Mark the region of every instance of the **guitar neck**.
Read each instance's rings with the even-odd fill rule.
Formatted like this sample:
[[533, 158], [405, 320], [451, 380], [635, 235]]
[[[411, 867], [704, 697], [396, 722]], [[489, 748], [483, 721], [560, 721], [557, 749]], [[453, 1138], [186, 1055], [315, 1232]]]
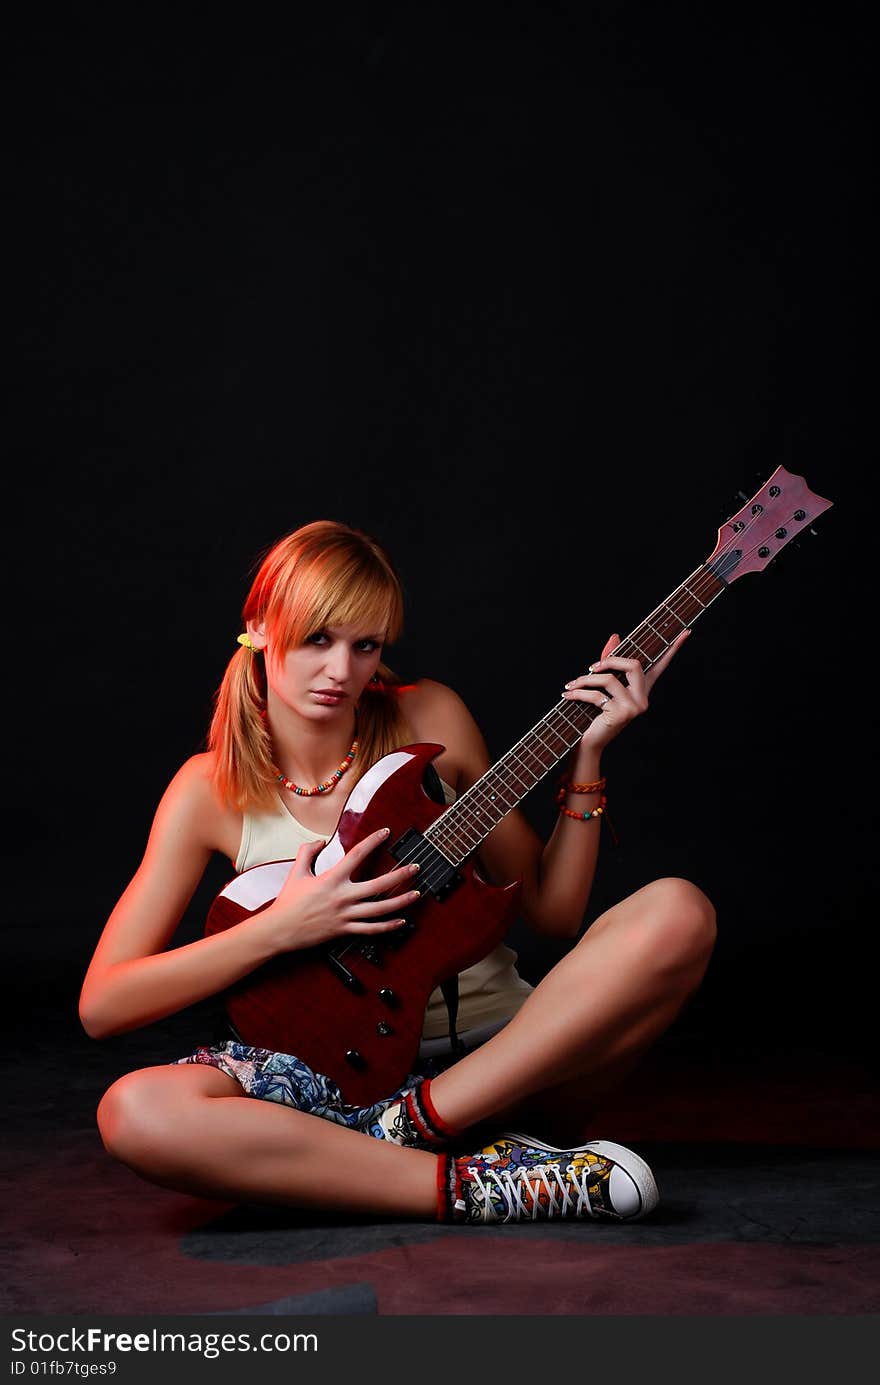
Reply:
[[[575, 746], [601, 710], [592, 704], [562, 699], [433, 823], [424, 835], [449, 860], [458, 866], [476, 851], [489, 833], [558, 763]], [[646, 672], [663, 654], [678, 634], [690, 627], [728, 585], [712, 564], [701, 565], [611, 652], [616, 656], [637, 659]]]

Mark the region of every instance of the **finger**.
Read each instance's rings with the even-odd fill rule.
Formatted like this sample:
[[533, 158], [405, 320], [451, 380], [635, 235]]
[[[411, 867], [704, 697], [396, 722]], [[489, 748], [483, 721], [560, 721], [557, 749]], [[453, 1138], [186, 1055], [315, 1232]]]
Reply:
[[639, 660], [631, 658], [626, 658], [619, 656], [604, 656], [589, 667], [592, 674], [597, 672], [609, 669], [616, 669], [637, 676], [644, 671]]
[[615, 697], [601, 689], [586, 688], [588, 689], [573, 689], [562, 694], [564, 700], [587, 702], [604, 709], [607, 704], [614, 703], [619, 707], [624, 706], [627, 702], [626, 696], [619, 696]]
[[384, 828], [369, 834], [346, 852], [336, 868], [339, 873], [349, 876], [374, 852], [387, 841], [390, 834], [390, 828]]
[[[617, 670], [617, 674], [611, 674], [614, 678], [618, 688], [632, 688], [638, 696], [644, 695], [645, 686], [644, 679], [644, 670], [639, 660], [620, 656], [610, 656], [599, 660], [591, 666], [591, 675], [607, 670]], [[621, 672], [625, 677], [620, 677]]]
[[676, 654], [692, 633], [690, 629], [686, 629], [679, 634], [661, 657], [652, 666], [647, 676], [648, 687], [650, 688], [656, 680], [665, 670]]
[[291, 874], [299, 877], [310, 874], [314, 860], [327, 843], [325, 839], [303, 842], [297, 852]]
[[566, 690], [581, 688], [604, 688], [612, 695], [619, 694], [627, 689], [627, 684], [622, 682], [614, 673], [583, 675], [564, 685]]
[[383, 918], [392, 913], [396, 914], [412, 906], [420, 896], [417, 888], [403, 893], [390, 897], [365, 901], [350, 905], [346, 911], [350, 919], [363, 921]]
[[395, 931], [407, 923], [406, 919], [402, 917], [397, 917], [389, 920], [371, 921], [363, 921], [351, 920], [342, 926], [342, 931], [347, 933], [372, 935]]
[[359, 899], [379, 894], [387, 895], [392, 889], [398, 888], [405, 882], [411, 881], [417, 874], [420, 867], [414, 863], [397, 867], [379, 876], [351, 882], [355, 897]]

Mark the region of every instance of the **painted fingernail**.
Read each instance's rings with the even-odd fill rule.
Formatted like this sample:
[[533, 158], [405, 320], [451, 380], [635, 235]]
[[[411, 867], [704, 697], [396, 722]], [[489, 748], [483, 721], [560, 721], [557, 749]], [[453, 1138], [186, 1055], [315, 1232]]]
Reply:
[[568, 682], [564, 684], [564, 689], [569, 689], [571, 686], [571, 682]]
[[410, 892], [411, 898], [419, 898], [421, 894], [421, 890], [414, 890]]
[[409, 868], [411, 873], [414, 874], [420, 870], [420, 863], [413, 863]]
[[391, 830], [390, 827], [386, 827], [381, 829], [380, 836], [386, 837], [389, 835]]

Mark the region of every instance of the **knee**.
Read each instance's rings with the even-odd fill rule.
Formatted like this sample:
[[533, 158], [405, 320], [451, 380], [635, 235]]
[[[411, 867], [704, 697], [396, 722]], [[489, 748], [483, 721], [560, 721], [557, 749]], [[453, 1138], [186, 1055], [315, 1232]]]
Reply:
[[688, 880], [677, 877], [667, 877], [656, 880], [644, 888], [652, 906], [649, 911], [652, 922], [653, 941], [665, 965], [697, 972], [700, 977], [709, 962], [717, 937], [716, 912], [711, 901], [700, 888]]
[[137, 1070], [119, 1079], [106, 1091], [97, 1108], [97, 1123], [105, 1149], [112, 1156], [136, 1171], [154, 1175], [168, 1171], [170, 1165], [175, 1119], [165, 1068]]

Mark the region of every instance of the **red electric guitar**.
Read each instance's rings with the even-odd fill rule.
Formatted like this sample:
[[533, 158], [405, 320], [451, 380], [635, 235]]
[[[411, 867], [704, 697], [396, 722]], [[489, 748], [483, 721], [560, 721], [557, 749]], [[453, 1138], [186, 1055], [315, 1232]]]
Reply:
[[[347, 1102], [364, 1106], [393, 1092], [412, 1069], [418, 1051], [427, 1001], [434, 988], [485, 957], [506, 935], [517, 909], [521, 886], [494, 887], [480, 877], [472, 860], [487, 835], [574, 746], [600, 711], [595, 705], [561, 700], [450, 807], [430, 796], [425, 786], [439, 782], [431, 762], [445, 748], [436, 744], [410, 744], [382, 757], [356, 783], [344, 805], [334, 834], [313, 863], [316, 875], [334, 865], [353, 845], [384, 825], [392, 827], [388, 843], [372, 854], [359, 875], [369, 879], [405, 862], [418, 861], [421, 897], [408, 912], [405, 926], [380, 938], [352, 938], [279, 956], [241, 979], [224, 994], [229, 1018], [244, 1043], [295, 1054], [338, 1084]], [[718, 541], [711, 555], [612, 652], [638, 660], [647, 671], [677, 634], [694, 621], [737, 577], [766, 567], [775, 555], [833, 503], [810, 492], [803, 478], [779, 467], [753, 497], [718, 530]], [[252, 867], [234, 878], [214, 900], [206, 921], [205, 934], [221, 932], [267, 907], [277, 896], [294, 862], [286, 860]]]

